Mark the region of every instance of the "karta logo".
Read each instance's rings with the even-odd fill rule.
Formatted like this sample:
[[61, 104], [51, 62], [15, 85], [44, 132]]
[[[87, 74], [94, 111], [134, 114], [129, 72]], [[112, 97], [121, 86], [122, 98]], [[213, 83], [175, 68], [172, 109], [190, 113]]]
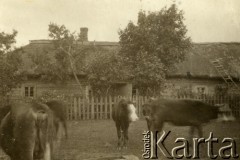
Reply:
[[[178, 138], [174, 141], [175, 145], [173, 148], [168, 148], [164, 145], [164, 141], [169, 137], [171, 132], [169, 131], [167, 132], [163, 131], [161, 135], [157, 132], [154, 133], [149, 131], [144, 131], [143, 134], [144, 138], [142, 139], [144, 143], [144, 147], [142, 157], [145, 159], [158, 159], [158, 155], [161, 154], [165, 157], [169, 159], [180, 159], [184, 158], [193, 159], [201, 159], [199, 152], [200, 151], [199, 146], [201, 144], [205, 144], [207, 147], [207, 156], [211, 159], [215, 159], [219, 157], [223, 158], [224, 159], [228, 159], [232, 158], [237, 159], [239, 156], [237, 152], [237, 148], [236, 141], [232, 138], [224, 138], [221, 142], [217, 139], [219, 138], [214, 137], [212, 132], [209, 133], [209, 137], [207, 139], [203, 138], [192, 138], [192, 153], [189, 152], [190, 145], [190, 142], [184, 138]], [[218, 149], [218, 153], [214, 153], [214, 143], [218, 143], [220, 142], [222, 146]]]

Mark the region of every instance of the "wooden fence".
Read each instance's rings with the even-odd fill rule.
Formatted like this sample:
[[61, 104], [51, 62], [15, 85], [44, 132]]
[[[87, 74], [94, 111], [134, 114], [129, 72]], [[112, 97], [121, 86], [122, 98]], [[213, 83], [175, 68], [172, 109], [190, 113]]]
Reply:
[[[116, 97], [108, 96], [106, 97], [92, 97], [88, 99], [84, 99], [81, 97], [70, 97], [68, 100], [68, 119], [71, 120], [79, 120], [98, 119], [111, 119], [112, 115], [112, 110], [117, 102], [123, 97], [119, 97], [115, 96]], [[134, 102], [137, 109], [137, 114], [141, 116], [141, 107], [147, 99], [148, 98], [140, 96], [138, 97], [134, 97], [128, 98], [130, 97], [124, 97], [125, 98], [132, 100]]]
[[[115, 97], [111, 96], [106, 96], [108, 97], [91, 97], [87, 99], [83, 99], [82, 97], [69, 97], [67, 101], [68, 101], [68, 119], [71, 120], [79, 120], [100, 119], [111, 119], [112, 115], [112, 110], [115, 105], [122, 97], [116, 96]], [[192, 97], [184, 96], [172, 97], [168, 97], [166, 98], [183, 99], [196, 99], [213, 105], [220, 104], [228, 105], [231, 110], [233, 115], [237, 118], [239, 118], [240, 116], [240, 96], [230, 95], [226, 96], [208, 95], [200, 95], [202, 96], [196, 95], [198, 96], [190, 96]], [[148, 99], [148, 97], [144, 96], [135, 96], [131, 97], [124, 97], [133, 101], [136, 107], [138, 116], [142, 118], [142, 106]]]

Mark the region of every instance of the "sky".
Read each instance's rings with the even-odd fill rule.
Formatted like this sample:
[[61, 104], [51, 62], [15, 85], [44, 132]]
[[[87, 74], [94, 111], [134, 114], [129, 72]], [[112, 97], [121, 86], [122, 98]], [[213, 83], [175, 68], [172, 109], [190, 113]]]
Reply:
[[177, 4], [179, 9], [183, 10], [185, 19], [184, 22], [187, 27], [188, 31], [187, 35], [190, 36], [193, 42], [240, 42], [240, 0], [0, 0], [0, 32], [4, 32], [11, 33], [13, 29], [17, 30], [18, 34], [16, 38], [17, 42], [16, 46], [20, 46], [27, 45], [30, 40], [45, 39], [49, 39], [48, 34], [48, 25], [52, 22], [61, 25], [65, 25], [69, 30], [79, 32], [80, 27], [88, 27], [88, 39], [91, 41], [119, 41], [118, 31], [125, 28], [129, 21], [136, 23], [139, 10], [150, 11], [159, 11], [165, 6], [169, 6], [173, 3]]

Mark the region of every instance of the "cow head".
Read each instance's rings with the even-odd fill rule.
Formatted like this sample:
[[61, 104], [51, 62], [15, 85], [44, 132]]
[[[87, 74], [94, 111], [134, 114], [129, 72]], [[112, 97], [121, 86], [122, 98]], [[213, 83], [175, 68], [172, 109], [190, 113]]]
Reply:
[[145, 104], [141, 107], [143, 108], [142, 113], [143, 111], [143, 117], [144, 115], [145, 119], [149, 120], [151, 115], [151, 106], [149, 104]]
[[135, 108], [134, 104], [129, 102], [127, 105], [127, 106], [129, 113], [129, 121], [133, 121], [131, 122], [136, 121], [139, 119], [136, 112], [136, 108]]
[[142, 112], [144, 117], [145, 117], [147, 124], [148, 129], [150, 130], [152, 120], [151, 115], [152, 117], [152, 105], [151, 107], [150, 103], [147, 103], [143, 105], [142, 108], [143, 109]]

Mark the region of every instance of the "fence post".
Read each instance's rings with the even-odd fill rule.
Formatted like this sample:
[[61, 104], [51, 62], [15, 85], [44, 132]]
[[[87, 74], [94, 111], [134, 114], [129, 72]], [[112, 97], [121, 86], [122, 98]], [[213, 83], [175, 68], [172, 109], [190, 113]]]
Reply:
[[138, 107], [137, 105], [138, 113], [139, 118], [141, 116], [141, 112], [142, 100], [142, 96], [139, 96], [137, 97], [138, 101]]
[[109, 102], [106, 100], [108, 100], [108, 96], [105, 96], [104, 99], [104, 106], [103, 104], [104, 108], [104, 119], [108, 119], [107, 115], [108, 113], [108, 106]]
[[80, 98], [79, 97], [75, 97], [77, 100], [77, 110], [78, 114], [76, 115], [79, 116], [75, 118], [78, 119], [82, 120], [82, 113], [83, 115], [80, 101]]
[[86, 111], [86, 119], [89, 120], [90, 118], [89, 119], [90, 115], [90, 111], [89, 113], [90, 107], [88, 101], [89, 99], [87, 97], [83, 99], [83, 106], [85, 107]]
[[100, 111], [99, 102], [99, 97], [95, 97], [94, 100], [95, 98], [94, 103], [95, 101], [96, 113], [96, 119], [98, 120], [100, 116], [99, 115]]
[[82, 97], [78, 97], [80, 98], [80, 102], [82, 110], [83, 120], [87, 119], [86, 118], [86, 107], [84, 105], [84, 98]]
[[94, 110], [93, 97], [91, 97], [90, 99], [89, 97], [89, 102], [91, 109], [91, 119], [94, 119]]
[[74, 103], [73, 104], [73, 119], [76, 120], [77, 114], [77, 106], [78, 102], [77, 104], [77, 98], [75, 97], [73, 97], [74, 101], [73, 99]]
[[103, 119], [103, 97], [101, 96], [99, 100], [100, 100], [99, 104], [100, 108], [100, 119]]
[[108, 118], [112, 119], [112, 109], [113, 105], [112, 100], [112, 96], [109, 96], [109, 115], [110, 117]]
[[71, 105], [72, 101], [70, 97], [67, 97], [67, 114], [68, 120], [71, 120]]

